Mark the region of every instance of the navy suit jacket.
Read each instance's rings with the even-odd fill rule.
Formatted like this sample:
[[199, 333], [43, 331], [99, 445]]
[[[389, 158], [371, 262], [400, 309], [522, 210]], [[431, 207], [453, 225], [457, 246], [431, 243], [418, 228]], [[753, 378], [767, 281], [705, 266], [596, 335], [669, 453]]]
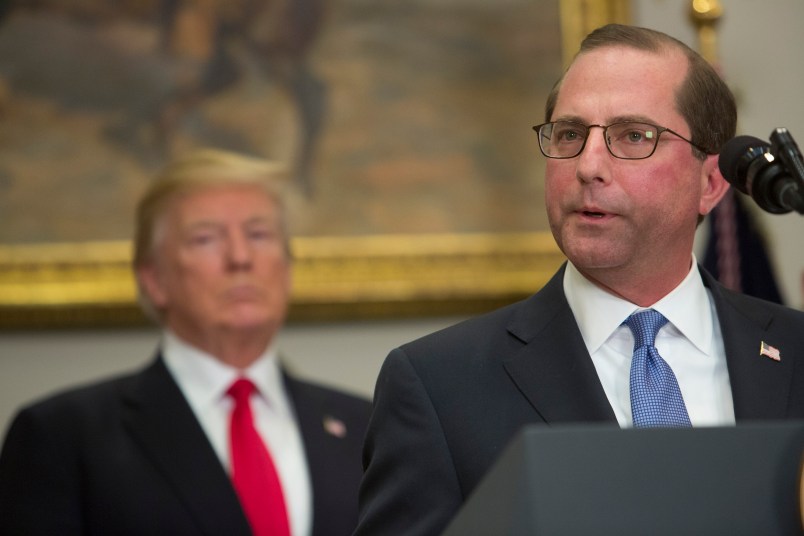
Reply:
[[[360, 520], [356, 535], [439, 535], [511, 439], [524, 425], [572, 423], [617, 422], [563, 291], [563, 267], [542, 290], [525, 300], [437, 332], [393, 350], [384, 363], [376, 384], [374, 407], [364, 449], [364, 476], [360, 493]], [[737, 421], [804, 418], [804, 313], [728, 291], [702, 269], [704, 283], [712, 293], [722, 331]], [[761, 340], [779, 349], [782, 356], [778, 362], [758, 354]]]
[[[0, 457], [0, 535], [247, 535], [251, 532], [228, 475], [160, 356], [143, 371], [61, 394], [22, 410], [10, 426]], [[313, 535], [318, 536], [349, 535], [357, 521], [357, 492], [361, 475], [360, 450], [370, 409], [370, 402], [284, 376], [299, 424], [311, 475], [313, 495]], [[347, 432], [344, 438], [328, 433], [322, 422], [328, 416], [344, 422]]]

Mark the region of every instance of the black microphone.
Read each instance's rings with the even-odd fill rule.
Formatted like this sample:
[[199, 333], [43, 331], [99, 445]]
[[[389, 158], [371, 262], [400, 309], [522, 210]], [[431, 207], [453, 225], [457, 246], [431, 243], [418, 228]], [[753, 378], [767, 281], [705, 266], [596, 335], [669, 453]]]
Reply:
[[[792, 138], [788, 134], [782, 137], [783, 144], [772, 145], [762, 140], [749, 136], [737, 136], [725, 144], [720, 153], [718, 165], [723, 177], [740, 191], [752, 197], [760, 208], [774, 214], [784, 214], [794, 210], [804, 214], [804, 197], [797, 177], [792, 175], [785, 161], [791, 162], [800, 156]], [[780, 152], [785, 156], [780, 158]], [[803, 165], [798, 160], [797, 165]]]

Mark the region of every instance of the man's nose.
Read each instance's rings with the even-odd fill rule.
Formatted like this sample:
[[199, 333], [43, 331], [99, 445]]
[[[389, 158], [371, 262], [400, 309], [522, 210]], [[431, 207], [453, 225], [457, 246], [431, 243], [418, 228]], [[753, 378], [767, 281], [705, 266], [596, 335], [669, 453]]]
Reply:
[[251, 244], [245, 235], [240, 232], [231, 232], [228, 237], [227, 244], [227, 259], [231, 265], [236, 266], [249, 265], [253, 258], [253, 249]]
[[576, 169], [576, 175], [578, 179], [585, 183], [591, 183], [597, 181], [608, 182], [607, 164], [611, 161], [612, 156], [605, 140], [605, 128], [594, 125], [589, 127], [589, 130], [584, 148], [577, 158]]

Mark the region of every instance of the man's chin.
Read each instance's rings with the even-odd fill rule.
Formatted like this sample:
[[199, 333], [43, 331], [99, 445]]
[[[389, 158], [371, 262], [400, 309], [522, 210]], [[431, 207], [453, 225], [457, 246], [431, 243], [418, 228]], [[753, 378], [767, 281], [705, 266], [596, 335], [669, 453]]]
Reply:
[[573, 265], [580, 269], [596, 270], [617, 267], [622, 261], [622, 255], [616, 249], [595, 244], [588, 247], [577, 247], [568, 248], [563, 252]]
[[259, 306], [255, 304], [245, 304], [241, 303], [234, 307], [229, 308], [220, 315], [221, 320], [220, 324], [226, 326], [231, 329], [253, 330], [254, 329], [264, 329], [275, 323], [276, 315], [271, 314], [265, 310], [264, 306]]

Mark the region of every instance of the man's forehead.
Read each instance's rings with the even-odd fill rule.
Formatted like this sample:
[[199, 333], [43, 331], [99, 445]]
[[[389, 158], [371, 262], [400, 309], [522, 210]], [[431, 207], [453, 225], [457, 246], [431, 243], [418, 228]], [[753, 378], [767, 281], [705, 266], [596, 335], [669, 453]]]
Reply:
[[258, 185], [244, 184], [242, 185], [208, 186], [194, 188], [175, 194], [169, 204], [174, 209], [192, 209], [197, 206], [214, 207], [233, 197], [238, 197], [240, 206], [257, 206], [262, 205], [270, 207], [276, 206], [276, 199], [266, 190]]
[[642, 69], [659, 65], [663, 66], [669, 64], [679, 67], [686, 67], [688, 63], [687, 57], [680, 49], [667, 45], [661, 46], [654, 50], [642, 48], [626, 44], [610, 44], [579, 53], [568, 69], [567, 75], [580, 67], [593, 70], [602, 74], [602, 66], [599, 62], [604, 61], [608, 64], [616, 64], [622, 69], [632, 69], [638, 72]]
[[[167, 204], [162, 216], [182, 225], [194, 224], [200, 222], [230, 221], [235, 220], [244, 222], [261, 220], [266, 221], [274, 221], [278, 219], [279, 206], [275, 198], [263, 189], [256, 185], [243, 185], [245, 186], [209, 187], [191, 190], [174, 196]], [[234, 207], [231, 201], [233, 196], [238, 198]]]
[[[658, 51], [645, 50], [630, 46], [614, 45], [605, 46], [584, 52], [577, 57], [566, 73], [559, 88], [554, 113], [566, 103], [571, 94], [571, 103], [586, 102], [615, 104], [619, 100], [626, 104], [637, 104], [648, 105], [652, 108], [663, 101], [674, 108], [675, 94], [683, 82], [688, 64], [686, 57], [678, 50], [666, 47]], [[644, 113], [649, 110], [633, 110], [627, 113]], [[621, 109], [616, 114], [624, 113]]]

